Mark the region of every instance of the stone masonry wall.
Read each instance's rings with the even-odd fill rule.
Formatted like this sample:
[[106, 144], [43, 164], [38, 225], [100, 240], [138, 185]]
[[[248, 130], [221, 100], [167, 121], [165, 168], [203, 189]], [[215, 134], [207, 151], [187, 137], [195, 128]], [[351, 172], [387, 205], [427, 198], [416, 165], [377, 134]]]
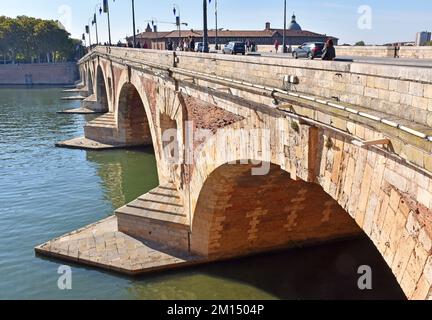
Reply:
[[119, 215], [118, 220], [118, 225], [119, 231], [123, 232], [131, 236], [155, 243], [164, 244], [167, 248], [176, 249], [183, 251], [187, 251], [189, 246], [189, 239], [188, 230], [183, 228], [175, 228], [174, 225], [167, 225], [167, 222], [163, 221], [159, 222], [153, 219], [148, 219], [141, 217], [137, 217], [129, 216], [125, 218]]
[[[336, 46], [336, 53], [338, 57], [360, 57], [383, 58], [394, 58], [394, 47], [380, 46]], [[399, 55], [400, 58], [418, 59], [432, 59], [432, 47], [404, 46], [400, 48]], [[258, 47], [258, 52], [262, 53], [275, 52], [275, 49], [274, 45], [262, 45]], [[294, 45], [292, 49], [299, 47]], [[279, 48], [279, 52], [281, 52], [281, 48]]]
[[387, 113], [390, 117], [396, 115], [403, 119], [427, 125], [432, 126], [432, 69], [368, 64], [284, 59], [271, 57], [229, 57], [217, 55], [205, 55], [185, 53], [179, 53], [178, 67], [251, 83], [282, 89], [284, 75], [296, 75], [300, 82], [296, 85], [291, 85], [288, 89], [329, 99], [333, 99]]
[[[351, 56], [374, 57], [394, 57], [394, 47], [380, 46], [336, 46], [337, 56]], [[399, 53], [399, 58], [425, 59], [432, 59], [432, 47], [406, 46], [401, 46]]]
[[[171, 67], [175, 64], [178, 68], [215, 75], [227, 78], [280, 89], [284, 88], [283, 80], [285, 75], [293, 75], [298, 77], [299, 83], [295, 85], [290, 85], [287, 89], [318, 96], [329, 99], [333, 99], [387, 113], [390, 117], [395, 115], [403, 119], [426, 125], [432, 126], [432, 69], [400, 66], [320, 61], [296, 60], [273, 57], [235, 56], [181, 52], [176, 53], [176, 60], [173, 52], [117, 48], [111, 48], [111, 53], [121, 58], [128, 58]], [[97, 48], [98, 52], [106, 53], [109, 48]]]
[[[211, 220], [212, 210], [201, 211], [200, 193], [206, 190], [206, 182], [220, 166], [241, 159], [249, 159], [260, 160], [266, 146], [270, 146], [270, 161], [278, 165], [293, 178], [317, 183], [333, 199], [356, 221], [358, 226], [369, 236], [392, 270], [408, 298], [415, 299], [432, 298], [432, 179], [429, 174], [413, 167], [387, 152], [366, 148], [361, 148], [351, 143], [352, 139], [326, 129], [318, 129], [299, 123], [294, 126], [292, 120], [286, 119], [282, 121], [275, 116], [258, 113], [250, 116], [248, 120], [237, 124], [239, 128], [257, 127], [271, 129], [271, 134], [261, 144], [246, 140], [240, 145], [234, 138], [227, 144], [226, 135], [222, 129], [207, 142], [196, 162], [196, 168], [190, 184], [193, 196], [191, 200], [194, 223], [192, 231], [192, 243], [194, 243], [195, 227]], [[216, 230], [208, 233], [209, 240], [224, 236]], [[231, 205], [236, 197], [240, 197], [238, 192], [232, 197], [220, 197]], [[367, 131], [358, 124], [358, 129], [353, 131], [363, 131], [362, 135]], [[249, 191], [248, 202], [252, 193], [256, 197], [259, 192]], [[368, 137], [374, 138], [375, 132], [367, 132]], [[295, 195], [287, 193], [287, 198], [295, 199]], [[280, 201], [281, 209], [289, 206]], [[265, 203], [255, 206], [261, 208], [270, 204]], [[273, 231], [280, 232], [281, 224]], [[224, 153], [218, 151], [223, 144]], [[325, 202], [318, 200], [321, 208]], [[219, 203], [214, 207], [222, 207], [223, 203]], [[206, 212], [199, 218], [198, 212]], [[202, 235], [198, 231], [198, 237], [206, 239]], [[285, 185], [279, 181], [277, 185]]]
[[75, 63], [58, 63], [56, 64], [26, 64], [4, 65], [0, 65], [0, 85], [58, 85], [73, 84], [78, 78], [79, 74], [78, 69]]
[[361, 229], [357, 226], [354, 220], [329, 196], [316, 184], [291, 180], [290, 175], [279, 167], [273, 165], [269, 174], [264, 176], [251, 176], [252, 165], [225, 165], [213, 173], [207, 181], [201, 193], [195, 214], [199, 217], [193, 226], [192, 241], [192, 250], [200, 254], [211, 257], [220, 256], [237, 256], [255, 252], [283, 247], [291, 247], [353, 236], [361, 234]]
[[430, 177], [411, 169], [381, 154], [364, 149], [357, 148], [348, 142], [340, 136], [324, 131], [325, 136], [333, 139], [334, 147], [322, 152], [321, 166], [319, 176], [319, 182], [327, 193], [339, 202], [371, 239], [390, 267], [408, 298], [415, 299], [432, 298], [432, 250], [432, 225], [430, 220], [432, 203], [432, 182]]

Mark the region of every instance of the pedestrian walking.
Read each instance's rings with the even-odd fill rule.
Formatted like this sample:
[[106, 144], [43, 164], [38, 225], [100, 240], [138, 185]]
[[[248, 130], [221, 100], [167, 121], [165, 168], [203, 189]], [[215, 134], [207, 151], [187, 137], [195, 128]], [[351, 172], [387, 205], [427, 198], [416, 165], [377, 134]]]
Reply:
[[190, 41], [190, 51], [194, 52], [195, 50], [195, 40], [193, 36]]
[[279, 47], [280, 45], [278, 40], [276, 39], [275, 43], [274, 44], [274, 48], [275, 46], [276, 53], [278, 53]]
[[396, 43], [394, 50], [394, 58], [399, 58], [400, 56], [399, 57], [400, 46], [397, 44]]
[[322, 56], [322, 60], [331, 61], [333, 61], [336, 57], [336, 52], [334, 47], [334, 43], [332, 39], [328, 39], [325, 45]]
[[171, 39], [168, 39], [167, 45], [166, 46], [168, 51], [173, 51], [173, 43]]
[[248, 52], [252, 51], [251, 50], [251, 43], [248, 39], [246, 42], [246, 47]]

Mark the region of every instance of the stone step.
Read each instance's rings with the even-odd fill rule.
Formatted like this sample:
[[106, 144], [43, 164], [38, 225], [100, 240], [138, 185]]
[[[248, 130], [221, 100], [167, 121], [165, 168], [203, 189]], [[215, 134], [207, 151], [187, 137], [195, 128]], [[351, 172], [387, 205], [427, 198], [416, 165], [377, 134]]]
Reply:
[[139, 198], [124, 206], [116, 211], [117, 216], [122, 215], [127, 215], [149, 219], [176, 225], [175, 227], [184, 228], [188, 228], [187, 216], [184, 210], [183, 204], [177, 190], [166, 186], [159, 186], [148, 193], [139, 197]]
[[89, 122], [88, 122], [86, 126], [93, 127], [115, 128], [116, 128], [116, 124], [115, 117], [114, 113], [107, 113], [103, 115]]
[[115, 213], [117, 218], [119, 230], [124, 233], [132, 237], [142, 239], [156, 243], [165, 244], [175, 249], [187, 250], [189, 243], [189, 237], [190, 225], [179, 193], [172, 184], [166, 184], [158, 187], [119, 209]]
[[134, 204], [132, 203], [119, 209], [115, 212], [118, 217], [125, 219], [128, 217], [119, 217], [122, 216], [127, 216], [149, 220], [152, 220], [153, 223], [159, 223], [168, 224], [175, 228], [182, 229], [188, 229], [187, 218], [186, 216], [179, 214], [179, 212], [171, 209], [165, 206], [165, 210], [153, 209], [145, 206], [148, 204]]
[[114, 120], [104, 119], [98, 119], [94, 120], [88, 123], [92, 125], [99, 124], [103, 124], [101, 125], [107, 124], [111, 125], [115, 123], [115, 121]]

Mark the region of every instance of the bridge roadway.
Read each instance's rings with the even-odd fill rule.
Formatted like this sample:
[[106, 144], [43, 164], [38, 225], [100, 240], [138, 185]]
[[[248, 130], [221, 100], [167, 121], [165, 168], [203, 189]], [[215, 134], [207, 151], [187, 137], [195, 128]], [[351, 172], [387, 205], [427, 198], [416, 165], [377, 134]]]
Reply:
[[[411, 67], [432, 68], [432, 59], [419, 59], [401, 58], [379, 57], [353, 56], [338, 56], [335, 61], [343, 63], [344, 62], [353, 62], [370, 64], [381, 65], [387, 65], [400, 66]], [[293, 59], [292, 54], [270, 53], [258, 53], [257, 55], [251, 52], [250, 56], [254, 56], [271, 57], [280, 58]], [[300, 58], [300, 60], [306, 60], [306, 58]], [[213, 52], [215, 53], [222, 54], [222, 52]], [[320, 60], [319, 58], [314, 60]]]

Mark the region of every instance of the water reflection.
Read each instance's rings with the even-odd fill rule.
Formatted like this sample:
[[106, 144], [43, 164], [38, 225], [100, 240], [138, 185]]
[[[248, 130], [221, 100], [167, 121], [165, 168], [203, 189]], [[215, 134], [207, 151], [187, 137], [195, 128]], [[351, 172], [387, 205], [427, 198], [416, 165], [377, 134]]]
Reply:
[[98, 152], [87, 152], [86, 156], [86, 160], [94, 164], [97, 171], [97, 175], [101, 178], [101, 186], [102, 186], [105, 200], [112, 202], [113, 208], [118, 208], [133, 200], [154, 188], [158, 186], [158, 179], [156, 165], [156, 161], [152, 147], [146, 147], [144, 148], [138, 148], [127, 150], [118, 150]]

